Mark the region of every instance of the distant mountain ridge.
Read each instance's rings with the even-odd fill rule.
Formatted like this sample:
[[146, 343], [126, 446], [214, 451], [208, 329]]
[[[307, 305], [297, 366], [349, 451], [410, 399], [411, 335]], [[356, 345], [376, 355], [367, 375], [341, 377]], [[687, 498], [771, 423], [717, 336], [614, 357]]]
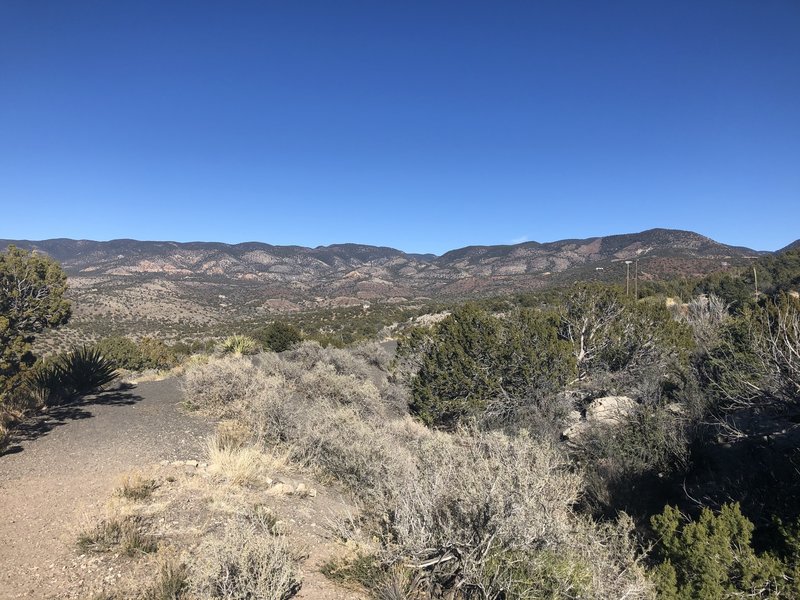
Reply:
[[[350, 243], [311, 248], [296, 245], [278, 246], [260, 242], [243, 243], [148, 241], [121, 239], [106, 241], [78, 240], [63, 238], [38, 241], [22, 240], [0, 240], [0, 248], [12, 243], [21, 248], [43, 252], [58, 260], [69, 274], [76, 276], [87, 273], [121, 275], [125, 272], [152, 272], [221, 275], [235, 278], [244, 271], [255, 274], [283, 271], [274, 267], [280, 264], [314, 266], [316, 270], [325, 270], [324, 265], [335, 270], [347, 267], [406, 264], [432, 267], [442, 270], [467, 270], [456, 275], [461, 277], [468, 276], [472, 266], [487, 274], [508, 270], [512, 272], [533, 274], [548, 270], [562, 271], [578, 264], [661, 256], [682, 256], [702, 259], [717, 258], [733, 258], [765, 254], [748, 248], [726, 245], [690, 231], [663, 229], [653, 229], [642, 232], [581, 239], [569, 239], [543, 243], [531, 241], [512, 245], [470, 246], [449, 251], [442, 255], [406, 253], [393, 248]], [[478, 268], [497, 263], [502, 264], [487, 270]], [[219, 270], [222, 266], [232, 267], [231, 271]], [[800, 240], [784, 249], [800, 244]]]
[[778, 254], [786, 252], [791, 250], [800, 249], [800, 239], [798, 239], [775, 252]]
[[22, 248], [45, 253], [59, 261], [69, 276], [72, 296], [81, 299], [76, 305], [96, 315], [135, 315], [139, 300], [147, 290], [160, 303], [171, 306], [168, 316], [176, 318], [213, 320], [219, 309], [245, 311], [250, 318], [264, 312], [280, 312], [330, 306], [349, 306], [371, 301], [403, 302], [429, 298], [452, 298], [532, 290], [562, 282], [594, 279], [624, 281], [625, 260], [637, 260], [640, 278], [654, 279], [678, 275], [702, 275], [746, 263], [748, 258], [767, 253], [720, 243], [691, 231], [652, 229], [644, 232], [540, 243], [531, 241], [513, 245], [473, 246], [452, 250], [441, 255], [406, 253], [393, 248], [356, 244], [339, 244], [319, 247], [279, 246], [258, 242], [243, 243], [143, 241], [126, 239], [103, 241], [56, 239], [39, 241], [0, 240], [0, 248], [12, 243]]

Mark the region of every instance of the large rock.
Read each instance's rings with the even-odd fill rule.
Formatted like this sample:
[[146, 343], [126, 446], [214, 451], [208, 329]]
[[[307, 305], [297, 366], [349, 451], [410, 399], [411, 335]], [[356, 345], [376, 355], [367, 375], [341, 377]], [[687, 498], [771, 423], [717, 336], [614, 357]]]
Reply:
[[574, 445], [592, 425], [619, 425], [635, 410], [636, 402], [627, 396], [608, 396], [596, 399], [586, 407], [583, 417], [578, 411], [571, 411], [565, 418], [565, 428], [562, 432], [562, 439]]
[[619, 424], [635, 410], [636, 402], [628, 396], [608, 396], [596, 399], [589, 404], [586, 408], [585, 416], [587, 422], [591, 423], [612, 424]]

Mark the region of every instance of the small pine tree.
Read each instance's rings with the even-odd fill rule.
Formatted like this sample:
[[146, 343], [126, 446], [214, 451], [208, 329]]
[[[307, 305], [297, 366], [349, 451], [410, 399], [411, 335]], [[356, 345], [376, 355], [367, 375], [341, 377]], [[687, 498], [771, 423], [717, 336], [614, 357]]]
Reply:
[[652, 572], [660, 598], [667, 600], [686, 600], [697, 598], [712, 600], [745, 597], [767, 598], [772, 597], [796, 597], [800, 590], [799, 583], [790, 576], [791, 568], [771, 553], [757, 554], [751, 545], [754, 526], [741, 512], [738, 504], [725, 504], [717, 515], [705, 507], [696, 521], [686, 521], [677, 508], [667, 506], [661, 514], [653, 517], [650, 522], [657, 537], [656, 554], [661, 561]]
[[302, 336], [298, 330], [292, 325], [280, 322], [275, 322], [255, 332], [254, 337], [262, 344], [264, 348], [277, 352], [282, 352], [287, 350], [302, 340]]

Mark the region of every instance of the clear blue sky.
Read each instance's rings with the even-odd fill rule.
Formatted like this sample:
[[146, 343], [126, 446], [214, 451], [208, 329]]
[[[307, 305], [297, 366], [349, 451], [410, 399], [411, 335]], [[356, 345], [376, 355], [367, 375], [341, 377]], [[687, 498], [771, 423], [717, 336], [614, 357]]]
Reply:
[[324, 1], [243, 2], [84, 0], [0, 0], [0, 237], [38, 239], [53, 237], [244, 241], [310, 245], [357, 242], [435, 253], [466, 245], [583, 237], [666, 227], [694, 230], [726, 243], [775, 250], [800, 236], [800, 4], [797, 0], [440, 2]]

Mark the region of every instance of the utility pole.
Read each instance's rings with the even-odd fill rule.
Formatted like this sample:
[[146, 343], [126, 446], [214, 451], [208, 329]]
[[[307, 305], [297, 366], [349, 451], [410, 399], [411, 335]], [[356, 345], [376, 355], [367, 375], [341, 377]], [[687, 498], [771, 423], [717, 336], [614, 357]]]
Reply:
[[635, 261], [635, 299], [638, 300], [638, 257]]
[[632, 262], [633, 261], [627, 260], [625, 261], [626, 267], [626, 296], [629, 296], [629, 287], [630, 276], [629, 278], [630, 272], [630, 266]]
[[755, 263], [753, 265], [754, 281], [755, 293], [755, 297], [758, 298], [759, 293], [758, 288], [757, 271]]
[[754, 279], [754, 284], [755, 298], [757, 299], [759, 295], [758, 285], [757, 270], [757, 265], [756, 261], [757, 257], [746, 257], [751, 261]]

